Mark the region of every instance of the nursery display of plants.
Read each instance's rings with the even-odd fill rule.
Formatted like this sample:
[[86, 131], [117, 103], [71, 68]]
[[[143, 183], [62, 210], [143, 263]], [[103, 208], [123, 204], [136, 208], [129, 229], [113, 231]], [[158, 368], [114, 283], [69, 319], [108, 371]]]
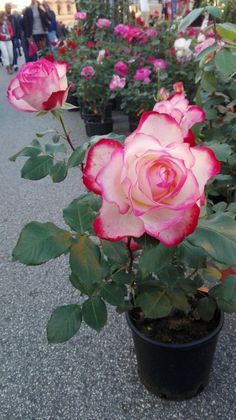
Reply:
[[[170, 399], [183, 399], [195, 396], [207, 386], [218, 336], [223, 324], [223, 313], [236, 313], [236, 205], [235, 201], [236, 175], [236, 25], [223, 20], [220, 9], [209, 6], [194, 10], [179, 22], [159, 22], [154, 15], [148, 28], [140, 18], [126, 24], [118, 24], [113, 28], [111, 20], [105, 16], [93, 18], [86, 9], [77, 13], [77, 23], [68, 37], [58, 46], [56, 56], [47, 55], [36, 62], [25, 64], [11, 81], [7, 93], [8, 102], [22, 112], [34, 112], [38, 117], [49, 111], [58, 122], [59, 129], [37, 133], [31, 144], [16, 153], [10, 160], [27, 157], [20, 174], [22, 178], [34, 181], [50, 176], [54, 183], [62, 182], [70, 169], [76, 167], [81, 173], [85, 193], [73, 199], [63, 211], [63, 217], [68, 229], [63, 229], [48, 221], [44, 223], [33, 221], [23, 227], [13, 253], [13, 259], [27, 265], [39, 265], [66, 254], [70, 268], [69, 282], [78, 292], [78, 303], [54, 308], [47, 326], [48, 343], [63, 343], [76, 334], [82, 322], [98, 332], [107, 324], [107, 305], [112, 305], [118, 313], [125, 315], [133, 337], [141, 382], [155, 395]], [[76, 148], [73, 144], [61, 110], [73, 109], [66, 99], [72, 95], [76, 98], [81, 114], [85, 120], [88, 141]], [[112, 132], [112, 107], [114, 103], [130, 117], [130, 132], [125, 136]], [[194, 26], [194, 21], [206, 12], [210, 20], [200, 28]]]

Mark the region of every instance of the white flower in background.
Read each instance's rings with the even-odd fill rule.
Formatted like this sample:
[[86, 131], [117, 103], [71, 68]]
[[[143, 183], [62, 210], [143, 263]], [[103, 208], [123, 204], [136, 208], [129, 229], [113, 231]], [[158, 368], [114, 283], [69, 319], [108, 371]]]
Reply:
[[174, 46], [176, 54], [177, 59], [182, 62], [185, 62], [190, 60], [192, 56], [192, 52], [190, 48], [189, 48], [191, 44], [192, 40], [191, 39], [179, 38], [175, 40]]
[[198, 37], [197, 38], [197, 42], [200, 43], [205, 41], [206, 37], [203, 33], [199, 33]]
[[106, 53], [106, 51], [107, 50], [103, 49], [101, 50], [100, 50], [98, 54], [97, 61], [99, 63], [103, 61]]

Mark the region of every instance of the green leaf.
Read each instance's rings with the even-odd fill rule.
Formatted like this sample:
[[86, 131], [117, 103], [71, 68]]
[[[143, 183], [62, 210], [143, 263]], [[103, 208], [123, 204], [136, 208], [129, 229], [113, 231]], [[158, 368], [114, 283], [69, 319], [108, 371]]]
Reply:
[[36, 156], [42, 152], [42, 148], [41, 145], [37, 139], [34, 139], [31, 143], [31, 144], [25, 147], [18, 152], [14, 155], [9, 158], [10, 161], [14, 161], [20, 156], [28, 156], [32, 157]]
[[188, 13], [186, 17], [181, 21], [178, 28], [178, 32], [185, 30], [188, 26], [189, 26], [201, 15], [204, 10], [204, 8], [197, 8], [193, 10], [191, 11], [193, 12]]
[[128, 300], [124, 300], [124, 302], [120, 305], [117, 306], [116, 311], [117, 313], [121, 314], [130, 310], [134, 308], [133, 307], [132, 303]]
[[93, 228], [93, 222], [96, 215], [92, 207], [79, 198], [72, 201], [68, 207], [63, 210], [63, 216], [66, 223], [75, 231], [83, 235], [85, 232], [94, 233]]
[[170, 300], [166, 294], [162, 291], [157, 291], [150, 293], [146, 292], [142, 293], [137, 297], [136, 301], [136, 305], [141, 307], [142, 311], [143, 311], [146, 318], [156, 319], [168, 316], [172, 308], [172, 306]]
[[51, 129], [47, 129], [49, 130], [46, 130], [42, 132], [36, 133], [36, 135], [38, 138], [42, 138], [43, 137], [47, 134], [51, 133], [55, 133], [55, 130]]
[[97, 284], [95, 283], [94, 282], [92, 278], [85, 281], [82, 280], [77, 276], [73, 273], [72, 272], [69, 278], [69, 279], [73, 287], [77, 289], [83, 294], [87, 295], [88, 296], [92, 296], [95, 291], [97, 288]]
[[113, 283], [109, 283], [105, 284], [101, 290], [101, 295], [105, 301], [112, 305], [117, 306], [122, 304], [127, 293], [126, 287], [122, 285], [118, 285], [112, 282]]
[[202, 51], [196, 56], [196, 60], [198, 61], [202, 60], [207, 56], [213, 52], [215, 52], [219, 47], [220, 46], [216, 43], [206, 48]]
[[207, 296], [205, 296], [199, 300], [197, 306], [198, 312], [201, 318], [205, 321], [210, 321], [214, 316], [216, 308], [216, 304], [214, 300], [211, 298]]
[[53, 143], [56, 144], [60, 141], [60, 137], [62, 137], [58, 134], [55, 134], [52, 138]]
[[155, 238], [150, 236], [145, 233], [144, 235], [139, 238], [135, 238], [135, 241], [140, 245], [142, 249], [146, 249], [153, 248], [153, 247], [158, 245], [159, 244], [159, 240], [155, 239]]
[[115, 242], [108, 241], [104, 240], [101, 241], [102, 248], [104, 253], [111, 262], [120, 265], [126, 264], [128, 260], [129, 256], [128, 254], [128, 250], [124, 242], [119, 241]]
[[117, 141], [121, 143], [124, 143], [125, 137], [124, 135], [119, 135], [115, 133], [108, 133], [110, 134], [102, 135], [96, 135], [91, 137], [90, 140], [90, 145], [94, 145], [96, 143], [100, 140], [104, 138], [112, 139]]
[[68, 160], [68, 168], [76, 167], [77, 166], [82, 163], [85, 157], [87, 151], [88, 145], [88, 143], [84, 143], [84, 144], [79, 146], [75, 149], [71, 155]]
[[86, 236], [77, 236], [77, 242], [73, 244], [71, 248], [70, 259], [70, 266], [73, 273], [85, 284], [91, 284], [91, 282], [96, 283], [102, 279], [103, 272], [103, 268], [101, 262], [101, 256], [99, 247], [90, 239]]
[[216, 213], [208, 219], [201, 219], [194, 233], [188, 236], [187, 242], [188, 240], [192, 245], [197, 246], [205, 250], [208, 255], [215, 260], [224, 264], [228, 264], [230, 266], [235, 264], [236, 246], [236, 223], [234, 219], [229, 214], [225, 213]]
[[236, 25], [232, 23], [227, 22], [225, 23], [216, 25], [216, 30], [221, 36], [224, 40], [229, 41], [235, 41], [236, 39]]
[[215, 299], [218, 305], [223, 311], [227, 313], [231, 313], [236, 312], [236, 276], [228, 276], [221, 284], [214, 287], [210, 289], [209, 294], [209, 295]]
[[21, 170], [21, 177], [25, 179], [34, 180], [38, 180], [48, 176], [53, 165], [53, 160], [51, 156], [35, 156], [37, 157], [32, 157], [27, 160]]
[[45, 152], [50, 155], [54, 155], [58, 153], [63, 153], [63, 154], [67, 153], [67, 150], [64, 144], [60, 143], [55, 143], [57, 144], [46, 144], [45, 147]]
[[105, 304], [101, 298], [97, 296], [95, 297], [90, 298], [84, 302], [82, 308], [83, 318], [87, 325], [94, 329], [98, 332], [103, 328], [107, 321], [107, 309]]
[[206, 255], [204, 251], [198, 247], [196, 247], [192, 246], [189, 242], [185, 241], [183, 241], [178, 247], [178, 258], [186, 265], [190, 267], [198, 269], [198, 268], [202, 268], [206, 266]]
[[201, 83], [202, 88], [207, 92], [211, 93], [215, 92], [215, 91], [217, 87], [217, 82], [213, 73], [209, 72], [203, 72]]
[[189, 304], [186, 296], [183, 290], [179, 289], [174, 289], [174, 290], [170, 292], [168, 290], [168, 296], [171, 302], [172, 307], [181, 311], [185, 313], [186, 314], [188, 314], [191, 308]]
[[148, 273], [152, 273], [158, 274], [164, 267], [168, 265], [172, 258], [176, 249], [175, 247], [168, 247], [160, 243], [158, 246], [148, 249], [144, 250], [140, 258], [139, 267], [143, 275], [147, 274]]
[[221, 10], [217, 7], [211, 6], [207, 6], [205, 9], [210, 15], [218, 19], [221, 19], [222, 15], [222, 14]]
[[61, 109], [66, 110], [68, 110], [77, 109], [78, 107], [69, 103], [65, 102], [62, 106]]
[[127, 271], [122, 270], [122, 271], [115, 272], [112, 276], [112, 279], [116, 284], [121, 285], [131, 284], [135, 279], [134, 275], [131, 273], [125, 272]]
[[215, 63], [217, 68], [224, 77], [228, 77], [229, 76], [235, 71], [236, 67], [236, 56], [232, 54], [232, 52], [225, 48], [219, 52], [215, 57]]
[[52, 344], [53, 343], [60, 343], [64, 342], [68, 340], [76, 334], [80, 327], [82, 318], [82, 314], [81, 307], [75, 304], [72, 304], [59, 307], [53, 312], [47, 326], [47, 334], [48, 342]]
[[181, 281], [179, 283], [179, 287], [183, 289], [186, 293], [192, 293], [196, 291], [199, 288], [203, 286], [204, 282], [201, 276], [200, 275], [196, 275], [193, 279], [187, 278], [181, 279]]
[[22, 230], [17, 243], [13, 251], [12, 255], [14, 259], [19, 261], [24, 264], [29, 265], [39, 265], [59, 256], [67, 252], [71, 244], [71, 233], [59, 228], [52, 223], [47, 223], [31, 222], [25, 226]]
[[50, 171], [50, 175], [54, 183], [58, 183], [63, 181], [66, 177], [68, 172], [67, 169], [67, 168], [64, 162], [58, 162], [53, 166], [52, 167]]

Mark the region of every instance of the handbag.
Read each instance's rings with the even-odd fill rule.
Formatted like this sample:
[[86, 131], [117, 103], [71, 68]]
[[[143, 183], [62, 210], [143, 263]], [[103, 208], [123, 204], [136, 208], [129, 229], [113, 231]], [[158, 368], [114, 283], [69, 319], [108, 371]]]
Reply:
[[28, 56], [31, 57], [38, 51], [38, 48], [35, 42], [34, 41], [30, 41], [29, 44], [28, 52]]

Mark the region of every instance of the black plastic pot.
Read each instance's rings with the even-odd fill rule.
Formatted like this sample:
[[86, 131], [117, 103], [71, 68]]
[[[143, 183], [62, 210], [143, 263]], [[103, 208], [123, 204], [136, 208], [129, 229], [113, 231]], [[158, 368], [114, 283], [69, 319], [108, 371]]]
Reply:
[[132, 132], [137, 128], [139, 122], [139, 118], [138, 117], [133, 115], [134, 114], [129, 114], [128, 118], [129, 120], [129, 131]]
[[209, 383], [209, 377], [213, 361], [218, 336], [223, 325], [224, 316], [222, 310], [217, 313], [217, 327], [205, 337], [187, 344], [166, 344], [155, 341], [147, 337], [138, 330], [133, 323], [130, 313], [126, 314], [128, 324], [132, 332], [137, 359], [139, 376], [142, 383], [149, 391], [159, 397], [174, 400], [182, 400], [194, 397], [204, 389]]
[[67, 101], [66, 102], [77, 107], [78, 108], [71, 109], [67, 111], [71, 112], [78, 112], [79, 110], [79, 103], [77, 97], [73, 95], [74, 94], [69, 92], [67, 99]]
[[111, 120], [106, 121], [102, 122], [99, 122], [87, 120], [85, 123], [86, 133], [88, 137], [90, 137], [96, 135], [104, 135], [109, 133], [113, 131], [113, 121]]

